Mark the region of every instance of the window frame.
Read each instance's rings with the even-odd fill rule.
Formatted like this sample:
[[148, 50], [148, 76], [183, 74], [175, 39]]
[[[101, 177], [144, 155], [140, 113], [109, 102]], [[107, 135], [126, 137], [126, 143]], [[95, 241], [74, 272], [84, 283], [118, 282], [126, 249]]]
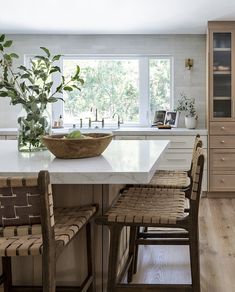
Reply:
[[[173, 65], [173, 60], [174, 60], [172, 55], [152, 54], [145, 55], [139, 54], [64, 54], [60, 59], [60, 60], [55, 62], [56, 65], [60, 67], [63, 75], [63, 60], [71, 60], [78, 59], [78, 65], [79, 63], [79, 59], [108, 60], [128, 60], [132, 59], [135, 60], [139, 60], [139, 119], [139, 123], [130, 123], [124, 121], [124, 126], [149, 126], [151, 122], [150, 99], [149, 80], [150, 72], [149, 59], [166, 59], [170, 60], [170, 109], [173, 110], [174, 108], [174, 100], [173, 96], [174, 90], [174, 86], [173, 82], [174, 78], [173, 74], [174, 70]], [[52, 121], [57, 120], [60, 115], [63, 114], [63, 101], [60, 100], [52, 104]], [[53, 78], [54, 83], [53, 86], [54, 90], [60, 82], [60, 78], [58, 74], [55, 74]], [[34, 57], [36, 54], [25, 55], [25, 65], [29, 67], [29, 62], [30, 58]], [[64, 94], [58, 94], [56, 95], [62, 98]], [[67, 126], [71, 127], [71, 124], [66, 124], [63, 126]]]

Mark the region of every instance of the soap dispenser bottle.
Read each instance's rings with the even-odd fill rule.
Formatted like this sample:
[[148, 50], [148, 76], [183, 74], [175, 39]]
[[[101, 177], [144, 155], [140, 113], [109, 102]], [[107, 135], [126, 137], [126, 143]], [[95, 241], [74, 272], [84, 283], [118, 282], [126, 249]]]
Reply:
[[61, 114], [59, 117], [58, 123], [58, 127], [63, 127], [63, 119]]

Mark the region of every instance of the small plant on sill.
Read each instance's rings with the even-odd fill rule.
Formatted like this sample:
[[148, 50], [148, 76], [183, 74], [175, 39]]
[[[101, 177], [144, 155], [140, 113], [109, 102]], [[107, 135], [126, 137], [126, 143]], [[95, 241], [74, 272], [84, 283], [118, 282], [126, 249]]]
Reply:
[[198, 117], [197, 114], [195, 104], [195, 98], [187, 97], [188, 96], [184, 93], [180, 93], [180, 99], [178, 101], [178, 105], [176, 109], [176, 110], [181, 112], [185, 112], [186, 117]]

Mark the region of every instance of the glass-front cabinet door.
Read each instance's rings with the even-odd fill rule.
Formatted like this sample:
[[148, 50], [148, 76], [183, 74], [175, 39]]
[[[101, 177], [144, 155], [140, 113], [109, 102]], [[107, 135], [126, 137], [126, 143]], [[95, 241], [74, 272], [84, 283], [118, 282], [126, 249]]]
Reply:
[[209, 109], [208, 130], [208, 137], [209, 145], [207, 154], [208, 160], [208, 191], [212, 193], [221, 193], [221, 195], [227, 192], [235, 192], [235, 166], [234, 162], [235, 158], [235, 75], [235, 21], [210, 21], [208, 24], [208, 77], [208, 103]]
[[211, 80], [212, 84], [211, 89], [211, 94], [212, 102], [211, 106], [212, 112], [211, 111], [212, 120], [223, 119], [232, 119], [234, 114], [233, 108], [232, 83], [232, 32], [212, 32], [212, 49], [211, 53], [212, 69]]

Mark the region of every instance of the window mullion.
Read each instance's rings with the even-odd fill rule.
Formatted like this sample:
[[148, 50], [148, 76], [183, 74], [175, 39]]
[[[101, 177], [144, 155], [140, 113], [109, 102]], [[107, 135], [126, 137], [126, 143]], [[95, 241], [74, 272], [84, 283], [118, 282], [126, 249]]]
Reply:
[[[55, 103], [53, 103], [52, 108], [52, 121], [54, 124], [54, 121], [58, 121], [60, 115], [63, 115], [63, 101], [61, 100], [59, 100]], [[59, 74], [53, 74], [53, 82], [52, 91], [54, 92], [59, 85], [61, 81], [61, 78]], [[60, 67], [62, 73], [63, 67], [63, 62], [61, 59], [55, 62], [56, 67], [57, 66]], [[56, 96], [57, 97], [63, 98], [63, 93], [57, 93]]]
[[175, 105], [174, 104], [174, 77], [173, 79], [174, 73], [174, 66], [173, 57], [171, 57], [170, 60], [170, 106], [173, 110]]
[[149, 101], [149, 58], [145, 57], [141, 57], [143, 58], [140, 58], [139, 67], [139, 116], [140, 120], [139, 121], [140, 125], [147, 126], [149, 125], [149, 114], [150, 110]]

